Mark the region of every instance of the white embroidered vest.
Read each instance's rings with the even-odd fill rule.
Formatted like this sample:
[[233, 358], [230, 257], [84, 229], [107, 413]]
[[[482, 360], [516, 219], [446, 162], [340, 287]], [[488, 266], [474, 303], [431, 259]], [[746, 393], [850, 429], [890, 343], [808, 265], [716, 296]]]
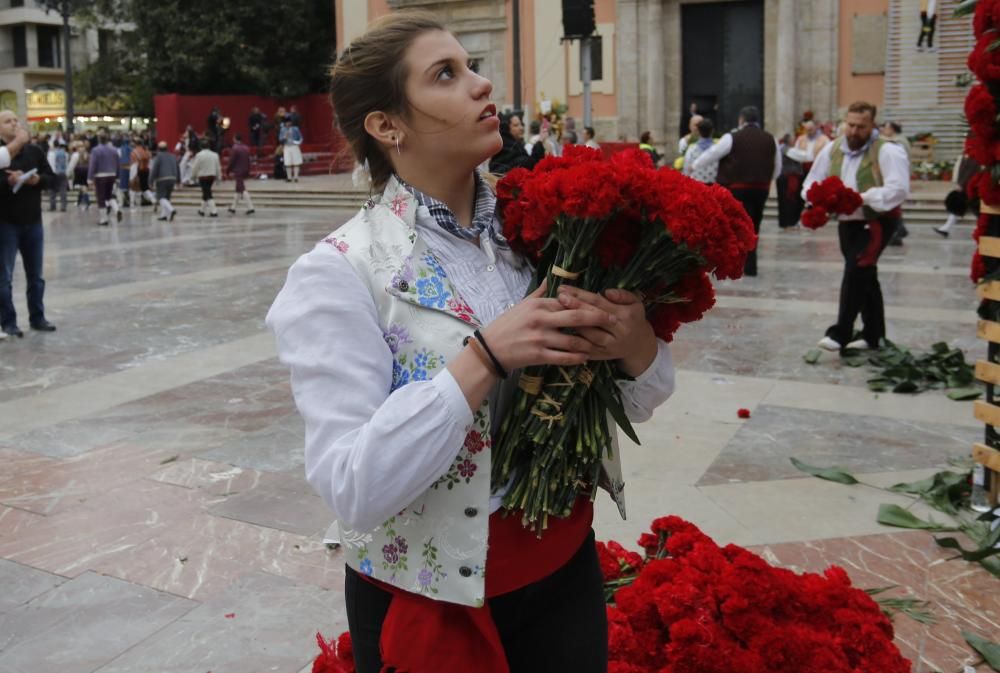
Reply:
[[[446, 474], [406, 508], [372, 531], [340, 530], [347, 563], [355, 570], [408, 591], [459, 604], [480, 606], [484, 604], [490, 490], [491, 420], [487, 402], [475, 414], [463, 446]], [[393, 353], [393, 391], [411, 381], [432, 379], [462, 348], [463, 339], [480, 325], [415, 227], [417, 200], [393, 179], [378, 200], [367, 203], [360, 213], [324, 241], [342, 252], [372, 294], [382, 332]], [[624, 519], [624, 490], [616, 441], [610, 458], [605, 460], [603, 486], [612, 494]]]

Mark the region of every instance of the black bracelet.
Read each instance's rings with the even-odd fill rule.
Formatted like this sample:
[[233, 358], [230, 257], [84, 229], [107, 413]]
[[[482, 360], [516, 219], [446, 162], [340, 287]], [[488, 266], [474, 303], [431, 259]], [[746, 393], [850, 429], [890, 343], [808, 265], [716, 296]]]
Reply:
[[493, 364], [499, 377], [502, 379], [508, 379], [508, 373], [500, 363], [487, 344], [483, 336], [478, 329], [473, 333], [478, 342], [480, 343]]

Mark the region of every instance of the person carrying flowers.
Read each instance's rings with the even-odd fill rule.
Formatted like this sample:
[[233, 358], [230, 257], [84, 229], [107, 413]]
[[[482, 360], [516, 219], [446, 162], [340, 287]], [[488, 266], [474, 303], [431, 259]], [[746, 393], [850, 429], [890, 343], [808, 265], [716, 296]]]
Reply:
[[591, 361], [615, 362], [621, 400], [631, 422], [645, 421], [674, 390], [674, 370], [668, 345], [657, 337], [640, 295], [615, 288], [599, 294], [572, 287], [548, 297], [545, 282], [525, 297], [533, 274], [530, 261], [507, 244], [490, 181], [475, 168], [502, 148], [491, 82], [479, 75], [459, 41], [431, 16], [399, 11], [381, 19], [343, 51], [331, 70], [331, 97], [339, 126], [359, 162], [368, 166], [374, 195], [355, 217], [295, 262], [267, 318], [281, 361], [290, 367], [294, 397], [306, 424], [305, 464], [308, 480], [338, 517], [346, 563], [345, 599], [358, 673], [377, 673], [385, 667], [413, 673], [474, 670], [483, 673], [552, 670], [603, 673], [607, 668], [607, 623], [601, 574], [592, 532], [592, 499], [582, 492], [567, 516], [551, 520], [542, 538], [501, 509], [507, 483], [491, 483], [491, 454], [496, 431], [511, 407], [517, 370], [545, 365], [572, 367]]
[[[839, 177], [846, 188], [860, 192], [862, 207], [839, 217], [838, 234], [845, 265], [840, 293], [837, 322], [828, 329], [818, 345], [827, 350], [878, 348], [886, 334], [883, 299], [877, 272], [877, 261], [899, 225], [902, 205], [909, 193], [909, 162], [902, 146], [880, 138], [875, 128], [876, 106], [859, 100], [848, 107], [845, 134], [826, 146], [817, 156], [803, 184], [802, 197], [810, 202], [810, 188], [832, 176]], [[862, 338], [854, 340], [854, 323], [860, 313], [863, 323]], [[804, 225], [810, 220], [808, 210], [803, 216]]]

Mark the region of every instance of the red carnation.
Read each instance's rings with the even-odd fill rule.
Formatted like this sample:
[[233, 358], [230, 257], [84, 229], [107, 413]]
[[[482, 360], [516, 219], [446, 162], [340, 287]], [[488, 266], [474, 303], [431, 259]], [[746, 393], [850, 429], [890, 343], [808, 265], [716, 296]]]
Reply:
[[825, 225], [828, 221], [830, 216], [827, 210], [822, 207], [814, 206], [805, 210], [801, 216], [801, 221], [802, 225], [810, 229], [817, 229]]
[[996, 134], [996, 126], [997, 108], [995, 99], [986, 86], [980, 83], [971, 88], [966, 98], [964, 110], [973, 134], [987, 142], [992, 140]]
[[968, 58], [968, 67], [980, 81], [988, 83], [1000, 79], [1000, 50], [990, 49], [991, 44], [998, 37], [992, 33], [986, 33], [977, 39], [976, 44]]
[[740, 408], [737, 413], [739, 418], [744, 419], [748, 419], [751, 417], [751, 413], [749, 409], [744, 408]]
[[986, 33], [990, 31], [994, 31], [994, 37], [997, 37], [996, 32], [1000, 26], [1000, 3], [995, 0], [979, 0], [976, 5], [976, 9], [973, 21], [973, 27], [975, 38], [980, 38]]
[[319, 632], [315, 635], [321, 652], [314, 660], [311, 673], [355, 673], [355, 668], [352, 643], [349, 632], [344, 632], [335, 640], [326, 641]]

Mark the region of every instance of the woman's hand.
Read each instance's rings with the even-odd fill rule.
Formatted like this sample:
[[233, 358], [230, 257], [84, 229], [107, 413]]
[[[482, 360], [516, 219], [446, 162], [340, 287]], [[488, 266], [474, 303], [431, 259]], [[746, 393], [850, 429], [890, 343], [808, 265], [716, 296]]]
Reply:
[[651, 365], [657, 354], [657, 343], [653, 328], [646, 318], [645, 309], [641, 300], [636, 294], [618, 289], [608, 289], [603, 296], [567, 285], [560, 286], [558, 301], [568, 311], [589, 307], [615, 316], [615, 321], [605, 326], [587, 326], [577, 329], [578, 334], [590, 343], [589, 360], [622, 360], [622, 371], [635, 378]]
[[[503, 367], [508, 371], [534, 365], [579, 365], [592, 358], [595, 348], [594, 341], [583, 336], [584, 332], [613, 330], [618, 319], [616, 315], [605, 308], [582, 302], [569, 308], [560, 299], [543, 297], [546, 287], [544, 282], [540, 287], [519, 303], [501, 315], [482, 332], [484, 339]], [[573, 330], [576, 334], [566, 334], [565, 329]]]

